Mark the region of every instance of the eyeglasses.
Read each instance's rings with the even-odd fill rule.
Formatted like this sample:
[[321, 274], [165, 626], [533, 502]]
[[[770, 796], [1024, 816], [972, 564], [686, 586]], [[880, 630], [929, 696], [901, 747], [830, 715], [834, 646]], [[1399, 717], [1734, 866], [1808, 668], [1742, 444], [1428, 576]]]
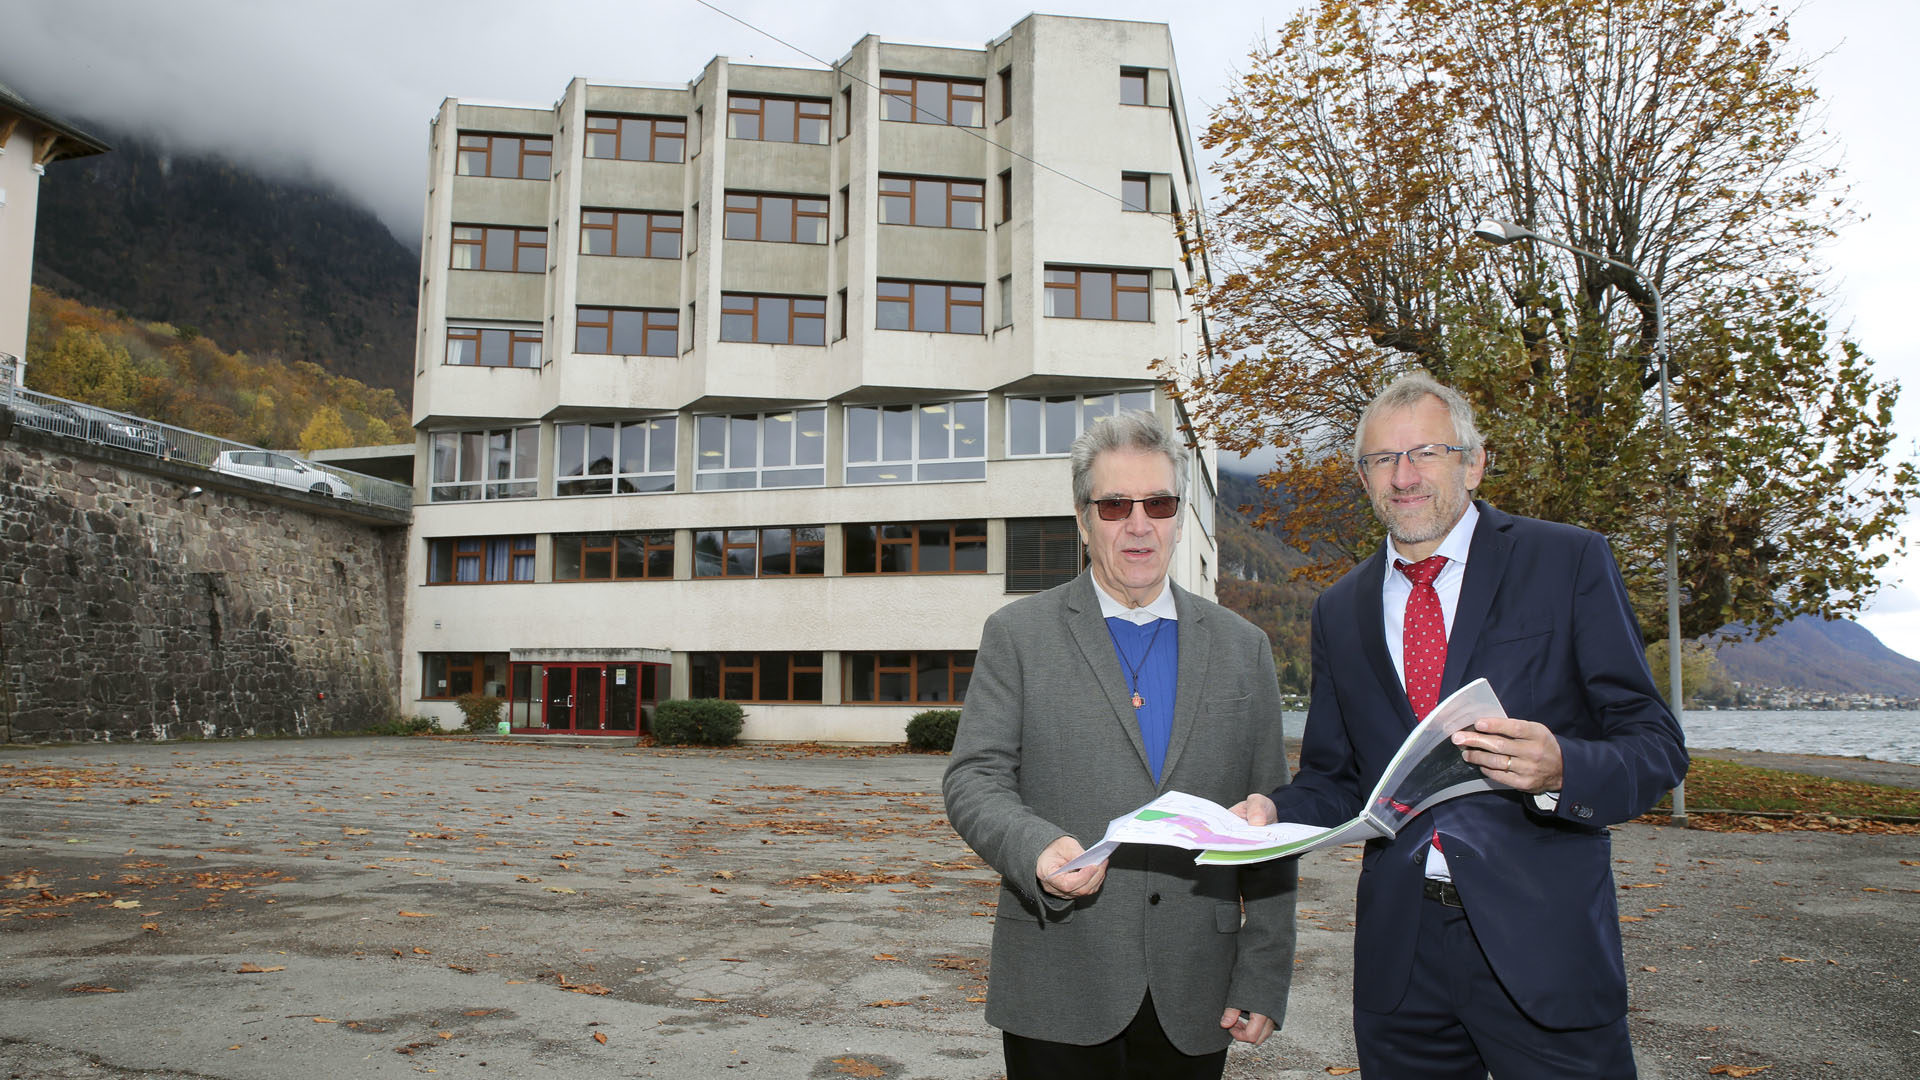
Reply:
[[1137, 499], [1115, 497], [1092, 500], [1092, 505], [1097, 509], [1098, 515], [1102, 520], [1115, 521], [1126, 519], [1131, 515], [1133, 506], [1137, 503], [1142, 506], [1148, 519], [1165, 519], [1174, 517], [1178, 510], [1181, 497], [1170, 495], [1158, 495]]
[[1422, 470], [1436, 466], [1445, 459], [1448, 454], [1456, 452], [1465, 453], [1468, 448], [1440, 443], [1432, 443], [1414, 447], [1404, 451], [1378, 452], [1359, 455], [1358, 461], [1362, 469], [1369, 473], [1381, 473], [1393, 470], [1401, 457], [1405, 456], [1414, 467]]

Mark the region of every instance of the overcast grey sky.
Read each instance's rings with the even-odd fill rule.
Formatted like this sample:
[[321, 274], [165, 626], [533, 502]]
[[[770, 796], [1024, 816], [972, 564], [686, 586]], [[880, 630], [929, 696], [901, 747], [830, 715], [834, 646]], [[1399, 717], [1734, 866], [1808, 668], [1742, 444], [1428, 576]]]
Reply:
[[[444, 97], [549, 106], [575, 75], [599, 81], [685, 83], [715, 54], [779, 65], [807, 65], [807, 58], [692, 0], [88, 0], [6, 0], [7, 27], [0, 39], [0, 79], [44, 106], [164, 138], [181, 150], [218, 151], [288, 175], [321, 178], [365, 203], [409, 246], [418, 242], [424, 190], [427, 125]], [[1898, 413], [1902, 456], [1914, 456], [1920, 435], [1920, 340], [1908, 315], [1920, 294], [1920, 202], [1909, 194], [1920, 163], [1913, 118], [1920, 113], [1920, 80], [1913, 79], [1911, 45], [1920, 38], [1920, 5], [1907, 0], [1807, 0], [1791, 21], [1795, 48], [1814, 58], [1831, 132], [1841, 141], [1856, 204], [1867, 220], [1851, 228], [1829, 251], [1838, 322], [1850, 328], [1883, 373], [1910, 387]], [[907, 5], [891, 0], [714, 0], [717, 6], [830, 63], [868, 32], [891, 40], [949, 42], [979, 48], [1033, 10], [1030, 0]], [[1196, 126], [1227, 93], [1233, 70], [1251, 47], [1300, 6], [1299, 0], [1236, 0], [1170, 5], [1163, 0], [1077, 0], [1044, 8], [1055, 13], [1170, 22], [1182, 80]], [[1894, 649], [1920, 658], [1920, 587], [1920, 553], [1894, 566], [1865, 623]]]

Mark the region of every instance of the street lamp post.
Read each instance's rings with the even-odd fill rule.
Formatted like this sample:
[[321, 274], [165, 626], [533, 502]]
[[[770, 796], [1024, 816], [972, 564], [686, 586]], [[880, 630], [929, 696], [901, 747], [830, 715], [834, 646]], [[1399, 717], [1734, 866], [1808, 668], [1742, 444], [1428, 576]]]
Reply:
[[[1652, 353], [1658, 369], [1663, 437], [1670, 443], [1672, 430], [1670, 413], [1663, 302], [1656, 284], [1632, 265], [1542, 234], [1521, 225], [1493, 219], [1484, 219], [1473, 228], [1473, 235], [1491, 245], [1502, 246], [1521, 240], [1533, 240], [1611, 265], [1637, 276], [1653, 298], [1654, 340]], [[1677, 722], [1683, 717], [1676, 526], [1670, 503], [1666, 515], [1666, 570], [1665, 574], [1668, 634], [1670, 702]], [[1672, 824], [1683, 828], [1687, 825], [1683, 779], [1672, 791]]]

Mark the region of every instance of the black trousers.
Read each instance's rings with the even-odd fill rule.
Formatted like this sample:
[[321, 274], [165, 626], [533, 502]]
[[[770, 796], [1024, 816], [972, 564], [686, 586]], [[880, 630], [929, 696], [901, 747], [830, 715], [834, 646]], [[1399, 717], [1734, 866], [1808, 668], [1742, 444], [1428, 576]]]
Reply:
[[1002, 1032], [1007, 1080], [1220, 1080], [1227, 1055], [1226, 1047], [1209, 1054], [1187, 1055], [1168, 1041], [1148, 993], [1134, 1018], [1120, 1034], [1100, 1044], [1082, 1045], [1056, 1042]]

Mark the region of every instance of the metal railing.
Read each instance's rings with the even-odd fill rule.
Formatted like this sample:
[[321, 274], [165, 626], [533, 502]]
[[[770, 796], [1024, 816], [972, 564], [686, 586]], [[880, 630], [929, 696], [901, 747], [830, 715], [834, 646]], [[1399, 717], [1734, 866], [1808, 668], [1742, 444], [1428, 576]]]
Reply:
[[13, 386], [0, 385], [0, 404], [10, 409], [16, 426], [149, 456], [179, 465], [196, 466], [228, 476], [378, 507], [410, 511], [414, 497], [411, 486], [306, 460], [291, 452], [269, 450]]

